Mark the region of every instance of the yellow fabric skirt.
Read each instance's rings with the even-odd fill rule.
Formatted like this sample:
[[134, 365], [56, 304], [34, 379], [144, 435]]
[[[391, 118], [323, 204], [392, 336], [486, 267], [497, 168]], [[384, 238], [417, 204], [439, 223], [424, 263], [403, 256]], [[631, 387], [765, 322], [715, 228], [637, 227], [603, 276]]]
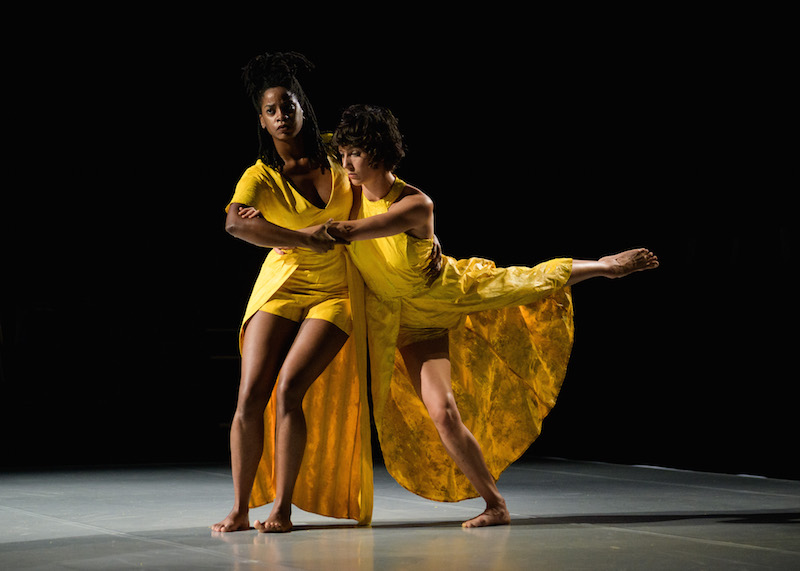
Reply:
[[[373, 493], [370, 426], [366, 378], [366, 335], [363, 282], [342, 247], [329, 254], [339, 259], [324, 258], [317, 262], [309, 254], [301, 252], [279, 256], [273, 251], [269, 254], [253, 289], [240, 330], [240, 348], [248, 320], [261, 309], [298, 321], [312, 317], [328, 320], [352, 335], [319, 378], [312, 384], [303, 401], [303, 409], [307, 422], [307, 443], [292, 502], [303, 510], [331, 517], [353, 519], [363, 526], [370, 523], [372, 513]], [[264, 447], [250, 498], [250, 508], [256, 508], [275, 500], [275, 462], [276, 397], [274, 390], [264, 414]], [[327, 269], [315, 268], [314, 263], [324, 263]]]
[[425, 498], [440, 501], [458, 501], [479, 495], [446, 451], [425, 408], [414, 389], [398, 348], [409, 343], [434, 337], [448, 331], [453, 393], [463, 420], [480, 445], [494, 479], [524, 453], [541, 432], [543, 421], [554, 405], [566, 372], [574, 336], [572, 295], [566, 284], [571, 274], [571, 259], [552, 260], [533, 267], [496, 268], [491, 261], [479, 259], [463, 260], [447, 259], [444, 272], [425, 294], [408, 299], [383, 299], [367, 291], [367, 307], [374, 415], [386, 467], [392, 476], [405, 488]]

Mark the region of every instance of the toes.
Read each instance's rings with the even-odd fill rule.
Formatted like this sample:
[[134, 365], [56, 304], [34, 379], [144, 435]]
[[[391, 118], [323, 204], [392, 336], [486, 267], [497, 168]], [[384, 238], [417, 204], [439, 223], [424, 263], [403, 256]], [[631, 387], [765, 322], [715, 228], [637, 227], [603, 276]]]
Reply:
[[292, 527], [292, 523], [284, 524], [280, 522], [272, 521], [260, 522], [259, 520], [255, 520], [254, 526], [259, 532], [264, 533], [285, 533], [291, 531]]
[[462, 528], [472, 528], [485, 527], [489, 525], [488, 522], [483, 519], [481, 515], [477, 517], [462, 523]]
[[486, 512], [476, 517], [462, 523], [462, 528], [472, 528], [485, 527], [510, 524], [510, 515], [506, 512]]

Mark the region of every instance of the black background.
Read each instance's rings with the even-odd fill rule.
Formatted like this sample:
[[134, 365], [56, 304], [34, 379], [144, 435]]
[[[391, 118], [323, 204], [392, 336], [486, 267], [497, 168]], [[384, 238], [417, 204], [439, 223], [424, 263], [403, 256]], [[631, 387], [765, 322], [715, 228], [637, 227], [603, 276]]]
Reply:
[[779, 59], [784, 37], [767, 33], [755, 22], [733, 26], [708, 18], [635, 15], [635, 23], [620, 23], [614, 14], [542, 16], [468, 14], [355, 22], [344, 13], [298, 15], [297, 7], [285, 14], [239, 14], [232, 25], [214, 17], [146, 15], [120, 19], [106, 16], [94, 27], [29, 22], [24, 43], [7, 54], [7, 117], [13, 149], [7, 153], [8, 183], [3, 193], [1, 463], [2, 467], [224, 461], [238, 380], [237, 327], [264, 252], [224, 233], [224, 208], [242, 171], [256, 159], [256, 116], [241, 87], [240, 68], [257, 52], [294, 50], [305, 53], [318, 68], [302, 80], [324, 131], [332, 129], [345, 106], [359, 102], [385, 104], [397, 114], [410, 151], [397, 173], [435, 199], [437, 231], [447, 255], [488, 257], [501, 265], [531, 265], [552, 257], [592, 258], [644, 245], [657, 252], [663, 267], [619, 281], [594, 280], [575, 287], [576, 342], [562, 394], [530, 454], [797, 478], [800, 474], [786, 444], [796, 440], [793, 358], [797, 305], [791, 290], [794, 220], [777, 173], [789, 155], [779, 137], [785, 84]]

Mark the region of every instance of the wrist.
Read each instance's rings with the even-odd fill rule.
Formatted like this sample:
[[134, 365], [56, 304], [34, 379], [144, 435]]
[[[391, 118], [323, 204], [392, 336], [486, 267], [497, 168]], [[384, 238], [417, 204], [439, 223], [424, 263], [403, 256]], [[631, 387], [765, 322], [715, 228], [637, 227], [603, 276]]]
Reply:
[[352, 242], [358, 239], [357, 225], [352, 221], [345, 222], [337, 223], [336, 232], [337, 237], [348, 242]]
[[310, 248], [312, 241], [312, 233], [307, 231], [309, 229], [305, 229], [297, 231], [298, 242], [297, 247]]

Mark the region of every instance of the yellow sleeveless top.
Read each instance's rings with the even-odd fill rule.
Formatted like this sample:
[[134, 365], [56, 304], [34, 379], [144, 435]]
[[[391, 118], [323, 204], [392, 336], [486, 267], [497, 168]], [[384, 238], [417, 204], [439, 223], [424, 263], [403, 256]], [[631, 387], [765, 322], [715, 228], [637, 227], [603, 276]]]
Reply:
[[[351, 257], [358, 267], [366, 285], [376, 296], [386, 299], [413, 297], [423, 292], [427, 286], [424, 270], [427, 265], [433, 242], [431, 239], [418, 239], [403, 233], [392, 236], [353, 242], [348, 247]], [[397, 177], [389, 193], [382, 199], [373, 202], [362, 198], [358, 218], [365, 218], [387, 212], [390, 206], [395, 202], [407, 185]]]
[[[304, 510], [332, 517], [354, 519], [363, 525], [371, 522], [373, 489], [370, 426], [366, 379], [366, 343], [363, 284], [343, 246], [338, 246], [323, 255], [300, 247], [282, 256], [270, 250], [255, 283], [240, 327], [240, 346], [247, 322], [277, 291], [291, 293], [292, 276], [297, 272], [303, 273], [302, 284], [311, 284], [320, 291], [329, 291], [350, 296], [353, 319], [353, 333], [340, 352], [309, 390], [303, 404], [308, 424], [308, 436], [305, 454], [292, 503]], [[326, 208], [320, 208], [307, 201], [279, 172], [259, 161], [244, 172], [228, 205], [239, 203], [257, 208], [268, 221], [283, 227], [296, 230], [323, 223], [330, 218], [348, 219], [353, 198], [349, 181], [341, 166], [331, 160], [332, 192]], [[265, 413], [264, 450], [251, 495], [251, 508], [274, 501], [275, 399], [274, 392]]]
[[[567, 284], [573, 263], [569, 258], [548, 261], [533, 267], [497, 268], [491, 260], [476, 258], [458, 260], [443, 255], [443, 270], [429, 286], [424, 271], [433, 242], [400, 234], [390, 237], [354, 242], [347, 247], [367, 286], [366, 301], [372, 384], [373, 412], [387, 470], [402, 486], [426, 498], [441, 501], [457, 501], [479, 495], [448, 455], [425, 408], [413, 388], [398, 348], [398, 339], [408, 338], [403, 332], [412, 331], [411, 341], [449, 334], [452, 387], [464, 423], [480, 443], [488, 466], [495, 479], [530, 446], [540, 433], [543, 420], [554, 405], [566, 372], [574, 336], [572, 297]], [[406, 185], [398, 178], [386, 198], [372, 202], [362, 199], [358, 219], [387, 212]]]

